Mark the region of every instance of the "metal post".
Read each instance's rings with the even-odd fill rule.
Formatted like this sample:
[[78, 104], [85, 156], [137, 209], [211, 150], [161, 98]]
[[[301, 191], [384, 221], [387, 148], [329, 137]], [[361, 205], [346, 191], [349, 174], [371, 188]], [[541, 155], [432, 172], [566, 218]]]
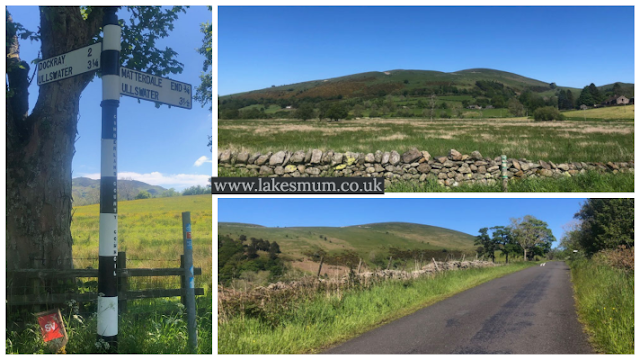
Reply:
[[119, 60], [121, 30], [116, 14], [117, 7], [108, 7], [104, 9], [103, 30], [103, 39], [101, 55], [102, 81], [102, 130], [101, 153], [100, 208], [98, 292], [97, 329], [98, 339], [108, 343], [110, 350], [114, 351], [117, 346], [118, 324], [118, 285], [116, 271], [118, 254], [117, 241], [117, 113], [120, 95]]
[[508, 179], [507, 170], [507, 159], [506, 155], [502, 155], [501, 157], [502, 163], [501, 162], [502, 176], [502, 182], [503, 192], [507, 192], [507, 183]]
[[186, 301], [188, 335], [189, 347], [192, 353], [197, 353], [197, 334], [195, 312], [196, 314], [194, 282], [194, 273], [192, 249], [192, 242], [191, 227], [190, 212], [182, 212], [183, 234], [184, 264], [186, 281], [188, 286], [184, 290]]
[[[124, 299], [122, 296], [128, 289], [128, 277], [122, 276], [118, 278], [118, 293], [119, 297], [118, 306], [119, 314], [126, 313], [127, 309], [127, 303], [126, 296]], [[121, 269], [126, 269], [126, 252], [118, 252], [117, 268]]]

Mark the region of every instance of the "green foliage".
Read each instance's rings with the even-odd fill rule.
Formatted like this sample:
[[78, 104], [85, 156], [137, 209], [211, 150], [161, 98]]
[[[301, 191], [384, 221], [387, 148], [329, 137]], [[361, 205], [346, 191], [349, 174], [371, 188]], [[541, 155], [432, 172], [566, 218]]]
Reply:
[[511, 219], [510, 231], [514, 241], [524, 250], [524, 259], [532, 259], [534, 255], [543, 255], [550, 251], [552, 242], [556, 240], [552, 232], [548, 227], [547, 223], [530, 215], [527, 215], [521, 218], [515, 218]]
[[536, 109], [533, 114], [535, 121], [545, 121], [560, 120], [564, 120], [565, 118], [560, 112], [557, 108], [550, 106], [547, 106]]
[[340, 119], [345, 119], [348, 115], [348, 109], [341, 103], [335, 102], [337, 103], [332, 104], [331, 106], [326, 113], [326, 117], [332, 120], [337, 121]]
[[581, 248], [587, 255], [591, 255], [601, 250], [608, 249], [614, 249], [622, 245], [629, 247], [634, 247], [634, 199], [619, 199], [588, 199], [579, 212], [575, 214], [575, 218], [581, 221], [577, 236], [578, 242]]
[[592, 343], [598, 352], [609, 354], [634, 354], [634, 272], [629, 273], [611, 267], [598, 261], [582, 259], [571, 262], [571, 272], [579, 318], [585, 324]]
[[518, 117], [524, 116], [524, 107], [517, 98], [513, 98], [508, 101], [507, 107], [508, 106], [509, 111], [513, 116]]
[[203, 63], [202, 72], [200, 76], [201, 82], [199, 86], [196, 89], [194, 96], [194, 100], [200, 102], [203, 108], [206, 104], [210, 104], [210, 111], [212, 108], [212, 22], [202, 23], [200, 31], [204, 34], [202, 46], [196, 50], [206, 58]]
[[312, 118], [314, 114], [313, 107], [311, 104], [306, 103], [302, 105], [296, 110], [295, 117], [304, 121], [305, 121]]
[[190, 187], [183, 190], [182, 194], [183, 196], [194, 195], [211, 194], [211, 188], [209, 183], [207, 186], [203, 187], [199, 185]]
[[480, 235], [476, 236], [474, 243], [476, 245], [481, 245], [482, 253], [481, 251], [480, 255], [486, 254], [491, 260], [495, 262], [495, 253], [498, 244], [488, 235], [488, 229], [487, 227], [479, 229]]
[[[283, 275], [285, 266], [283, 260], [279, 258], [280, 248], [276, 242], [271, 243], [262, 239], [251, 238], [251, 243], [246, 245], [242, 244], [246, 240], [246, 236], [242, 235], [236, 240], [229, 236], [218, 235], [218, 283], [228, 285], [232, 280], [241, 278], [247, 272], [256, 272], [267, 271], [269, 274], [269, 279], [273, 280]], [[264, 251], [269, 253], [267, 257], [261, 255], [258, 251]]]
[[138, 193], [135, 198], [137, 200], [144, 199], [148, 199], [152, 197], [152, 195], [148, 192], [145, 190], [143, 190]]

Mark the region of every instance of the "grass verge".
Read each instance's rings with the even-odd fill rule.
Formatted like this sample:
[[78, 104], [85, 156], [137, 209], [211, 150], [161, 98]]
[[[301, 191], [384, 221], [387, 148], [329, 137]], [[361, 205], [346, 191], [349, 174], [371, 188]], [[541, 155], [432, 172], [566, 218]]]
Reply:
[[[120, 316], [117, 354], [189, 354], [187, 323], [184, 306], [177, 302], [173, 303], [175, 310], [172, 314], [149, 313], [144, 316], [131, 316], [127, 314]], [[113, 353], [112, 349], [105, 349], [103, 344], [96, 342], [97, 317], [94, 312], [93, 316], [83, 317], [74, 314], [73, 305], [61, 310], [63, 319], [69, 340], [65, 348], [66, 354]], [[6, 344], [6, 354], [42, 354], [50, 352], [43, 341], [39, 325], [35, 322], [28, 327], [19, 331], [7, 331]], [[198, 354], [212, 354], [212, 295], [210, 291], [204, 296], [196, 298], [197, 306], [196, 323], [198, 335]]]
[[453, 295], [491, 280], [523, 269], [536, 263], [516, 263], [498, 267], [449, 271], [430, 277], [404, 281], [387, 281], [366, 290], [355, 288], [338, 293], [320, 293], [309, 299], [301, 301], [293, 306], [276, 308], [278, 312], [255, 317], [250, 311], [218, 324], [218, 350], [220, 354], [234, 353], [238, 354], [271, 353], [278, 354], [315, 353], [384, 324], [409, 314]]
[[578, 311], [579, 319], [585, 326], [590, 336], [590, 340], [597, 351], [609, 354], [634, 354], [634, 277], [633, 272], [627, 272], [590, 260], [578, 260], [571, 263], [571, 271]]

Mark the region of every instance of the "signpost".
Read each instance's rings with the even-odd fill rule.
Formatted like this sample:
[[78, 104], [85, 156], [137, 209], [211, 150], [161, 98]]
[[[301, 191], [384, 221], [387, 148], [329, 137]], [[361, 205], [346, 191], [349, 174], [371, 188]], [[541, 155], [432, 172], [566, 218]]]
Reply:
[[37, 78], [37, 83], [39, 86], [68, 78], [88, 72], [100, 69], [100, 55], [102, 48], [102, 43], [97, 43], [85, 47], [38, 62], [37, 67], [38, 71]]
[[68, 338], [66, 331], [59, 309], [55, 309], [35, 314], [39, 323], [43, 340], [50, 348], [53, 352], [57, 352], [67, 344]]
[[121, 66], [120, 71], [121, 89], [119, 94], [145, 100], [163, 103], [169, 105], [188, 109], [192, 109], [192, 85], [170, 79], [152, 75], [123, 67]]
[[[98, 338], [115, 352], [117, 348], [118, 330], [118, 292], [116, 271], [118, 260], [117, 176], [117, 110], [122, 95], [188, 109], [192, 109], [192, 85], [126, 68], [120, 66], [121, 32], [116, 13], [118, 7], [105, 7], [103, 26], [103, 42], [91, 45], [38, 62], [37, 82], [39, 86], [100, 69], [102, 77], [102, 131], [101, 154], [100, 207], [97, 329]], [[193, 266], [190, 265], [190, 288], [187, 292], [193, 299]], [[191, 249], [190, 217], [186, 215], [189, 228], [185, 234], [188, 239], [190, 255]], [[197, 345], [195, 335], [190, 332], [190, 344], [193, 350]], [[195, 309], [187, 321], [195, 328]], [[195, 307], [195, 299], [191, 303]], [[48, 328], [54, 326], [49, 323]]]

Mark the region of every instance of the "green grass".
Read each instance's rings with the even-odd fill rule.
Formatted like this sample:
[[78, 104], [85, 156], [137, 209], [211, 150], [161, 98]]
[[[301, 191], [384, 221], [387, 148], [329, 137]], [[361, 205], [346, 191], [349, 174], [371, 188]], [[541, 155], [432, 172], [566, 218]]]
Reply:
[[[180, 254], [183, 254], [182, 227], [181, 212], [191, 211], [193, 252], [194, 266], [202, 268], [202, 276], [196, 276], [196, 287], [212, 287], [212, 220], [211, 205], [212, 197], [208, 195], [196, 195], [126, 201], [120, 201], [118, 209], [118, 251], [127, 251], [127, 267], [136, 268], [148, 268], [179, 267]], [[73, 240], [73, 257], [80, 260], [74, 260], [74, 267], [79, 268], [93, 267], [98, 269], [99, 217], [99, 204], [74, 208], [71, 229]], [[171, 288], [179, 286], [179, 277], [137, 278], [130, 278], [130, 288], [156, 287]]]
[[[508, 183], [508, 192], [634, 192], [634, 173], [624, 173], [614, 174], [608, 173], [588, 172], [585, 174], [580, 174], [571, 177], [553, 178], [537, 178], [517, 180], [510, 180]], [[385, 192], [502, 192], [502, 183], [499, 181], [492, 185], [482, 185], [478, 184], [464, 185], [452, 188], [447, 188], [438, 184], [435, 180], [428, 180], [423, 183], [404, 182], [392, 183], [390, 187], [385, 188]]]
[[[202, 268], [202, 276], [195, 276], [195, 286], [204, 288], [207, 295], [196, 297], [198, 313], [199, 353], [212, 353], [212, 197], [208, 195], [197, 195], [127, 201], [119, 202], [118, 214], [119, 250], [127, 252], [127, 268], [175, 268], [180, 266], [180, 254], [183, 254], [181, 212], [191, 211], [194, 266]], [[127, 314], [119, 319], [119, 353], [187, 353], [186, 327], [179, 298], [129, 300]], [[72, 248], [75, 268], [98, 267], [99, 219], [99, 205], [74, 207], [71, 231], [74, 243]], [[95, 313], [79, 321], [67, 308], [63, 310], [70, 339], [66, 349], [66, 353], [93, 353], [101, 351], [95, 347], [96, 333], [96, 322]], [[36, 323], [25, 331], [7, 333], [7, 353], [36, 353], [45, 352], [38, 328]], [[154, 288], [180, 288], [179, 276], [129, 278], [130, 290]]]
[[274, 307], [274, 312], [261, 316], [240, 315], [218, 324], [218, 350], [220, 354], [235, 353], [241, 354], [264, 353], [288, 354], [293, 353], [314, 353], [346, 340], [458, 293], [488, 281], [525, 268], [535, 263], [518, 263], [499, 267], [450, 271], [433, 276], [409, 281], [387, 281], [365, 290], [350, 289], [339, 295], [322, 293], [312, 298], [288, 307]]
[[[368, 259], [372, 252], [379, 252], [392, 247], [408, 249], [440, 250], [445, 249], [452, 250], [474, 251], [474, 236], [456, 231], [433, 226], [408, 223], [382, 223], [343, 227], [295, 227], [277, 228], [257, 227], [250, 225], [218, 223], [218, 235], [228, 235], [237, 240], [240, 235], [244, 235], [249, 239], [253, 237], [278, 242], [283, 253], [290, 256], [299, 257], [306, 251], [322, 247], [327, 252], [339, 252], [345, 250], [356, 250], [363, 258]], [[326, 240], [319, 236], [325, 236]]]
[[634, 277], [633, 272], [627, 273], [603, 264], [587, 260], [579, 260], [571, 262], [571, 271], [579, 317], [586, 327], [595, 348], [600, 352], [610, 354], [634, 354]]
[[[184, 308], [174, 303], [175, 311], [171, 314], [151, 314], [141, 317], [121, 316], [119, 320], [118, 353], [123, 354], [184, 354], [189, 353], [187, 342], [188, 337], [186, 320], [183, 314]], [[96, 344], [96, 337], [97, 319], [94, 315], [85, 318], [73, 314], [73, 309], [69, 308], [60, 309], [69, 339], [65, 349], [66, 354], [85, 354], [110, 352], [114, 349], [106, 349]], [[42, 340], [39, 324], [35, 323], [22, 331], [7, 331], [6, 348], [6, 354], [41, 354], [50, 352]], [[197, 354], [212, 354], [212, 294], [210, 290], [204, 297], [200, 297], [197, 301], [198, 313], [196, 319], [198, 335], [198, 345]]]
[[433, 120], [412, 118], [408, 119], [363, 119], [334, 122], [311, 120], [305, 122], [297, 120], [218, 120], [218, 147], [220, 151], [229, 149], [238, 151], [261, 152], [287, 150], [292, 151], [316, 149], [324, 150], [362, 152], [388, 151], [395, 150], [402, 153], [413, 147], [427, 151], [433, 156], [447, 155], [451, 148], [467, 154], [477, 150], [484, 156], [493, 157], [505, 155], [511, 158], [524, 158], [536, 161], [543, 160], [559, 163], [570, 162], [592, 162], [629, 161], [634, 159], [634, 124], [629, 121], [589, 121], [536, 122], [523, 118], [487, 120], [471, 119]]
[[616, 106], [583, 110], [567, 111], [562, 113], [565, 117], [578, 120], [583, 119], [593, 119], [616, 120], [634, 120], [634, 105], [629, 105], [625, 106]]

